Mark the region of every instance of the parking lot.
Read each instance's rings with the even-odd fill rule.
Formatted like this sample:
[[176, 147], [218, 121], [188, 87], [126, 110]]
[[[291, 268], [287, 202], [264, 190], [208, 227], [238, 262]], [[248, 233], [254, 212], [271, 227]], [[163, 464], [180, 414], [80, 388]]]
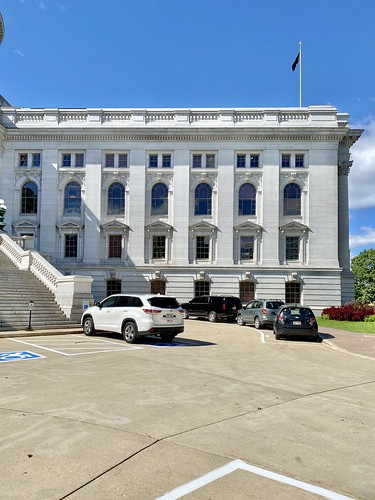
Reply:
[[372, 499], [375, 489], [374, 440], [375, 418], [375, 361], [331, 349], [323, 343], [312, 343], [305, 340], [276, 341], [271, 330], [257, 330], [232, 324], [187, 319], [185, 331], [169, 344], [150, 338], [134, 345], [125, 344], [117, 334], [106, 334], [88, 337], [82, 334], [5, 338], [0, 339], [1, 396], [0, 409], [2, 434], [0, 461], [3, 499], [58, 499], [176, 499], [279, 498], [283, 499], [332, 498]]

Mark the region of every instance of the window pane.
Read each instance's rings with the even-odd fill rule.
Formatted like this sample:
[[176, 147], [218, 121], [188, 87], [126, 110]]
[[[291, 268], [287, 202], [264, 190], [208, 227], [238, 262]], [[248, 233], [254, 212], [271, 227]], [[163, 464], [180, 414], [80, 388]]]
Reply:
[[67, 153], [62, 155], [62, 166], [65, 167], [70, 167], [71, 165], [71, 154], [69, 153]]
[[149, 155], [149, 168], [157, 168], [158, 166], [158, 155], [156, 155], [152, 154], [154, 155]]
[[165, 259], [166, 251], [166, 237], [164, 236], [153, 236], [153, 248], [152, 255], [153, 259]]
[[40, 163], [41, 157], [40, 153], [33, 153], [32, 156], [32, 166], [35, 167], [40, 167]]
[[297, 236], [295, 237], [286, 237], [286, 257], [285, 255], [286, 260], [299, 260], [299, 237]]
[[114, 167], [115, 165], [115, 158], [114, 154], [106, 154], [105, 157], [105, 167]]
[[206, 168], [215, 168], [215, 155], [213, 154], [207, 154], [206, 157]]
[[162, 183], [158, 183], [153, 186], [151, 196], [151, 215], [168, 215], [168, 189], [166, 185]]
[[108, 190], [108, 205], [107, 214], [123, 214], [125, 210], [125, 189], [123, 185], [119, 183], [113, 183]]
[[113, 280], [107, 280], [107, 296], [115, 294], [121, 293], [121, 280], [115, 280], [117, 279]]
[[209, 295], [210, 293], [210, 283], [206, 281], [204, 281], [198, 280], [200, 281], [195, 281], [194, 288], [195, 289], [194, 292], [195, 297], [198, 297], [204, 295]]
[[196, 259], [208, 259], [209, 257], [209, 246], [210, 240], [209, 236], [197, 236], [196, 243]]
[[195, 215], [211, 215], [212, 201], [212, 190], [210, 186], [206, 183], [202, 183], [197, 186], [195, 192]]
[[285, 284], [285, 302], [288, 303], [300, 303], [301, 299], [301, 296], [300, 283], [289, 282]]
[[75, 182], [72, 182], [67, 185], [65, 189], [64, 204], [64, 214], [80, 214], [81, 210], [81, 188], [79, 184]]
[[298, 168], [303, 168], [304, 166], [304, 155], [302, 154], [296, 154], [295, 159], [295, 167]]
[[246, 164], [246, 155], [244, 154], [237, 154], [237, 158], [236, 167], [239, 168], [245, 168]]
[[283, 154], [282, 157], [282, 165], [280, 165], [284, 168], [289, 168], [290, 166], [290, 155], [288, 154]]
[[19, 166], [22, 167], [27, 167], [28, 165], [28, 155], [25, 153], [23, 153], [19, 155]]
[[253, 168], [258, 168], [259, 166], [259, 155], [251, 155], [250, 158], [250, 167]]
[[254, 256], [254, 237], [252, 236], [241, 236], [240, 241], [241, 246], [240, 251], [240, 256], [241, 260], [253, 260]]
[[284, 215], [301, 215], [301, 191], [299, 186], [295, 183], [291, 183], [284, 187]]
[[38, 189], [36, 184], [33, 182], [28, 182], [22, 187], [21, 204], [21, 213], [26, 214], [36, 214], [37, 212]]
[[245, 183], [240, 187], [239, 192], [239, 210], [238, 215], [256, 215], [256, 190], [254, 186], [250, 183]]
[[77, 153], [75, 156], [75, 167], [83, 167], [84, 165], [84, 157], [83, 153]]
[[171, 166], [171, 155], [169, 154], [167, 155], [163, 155], [162, 158], [162, 167], [165, 168], [170, 168]]
[[120, 235], [109, 235], [109, 246], [108, 257], [111, 258], [121, 258], [122, 252], [122, 236]]
[[249, 301], [254, 299], [255, 291], [255, 287], [253, 282], [249, 281], [243, 281], [241, 282], [240, 283], [240, 298], [241, 302], [249, 302]]
[[202, 166], [202, 155], [198, 154], [194, 154], [193, 157], [193, 168], [201, 168]]
[[119, 154], [119, 167], [122, 168], [126, 168], [128, 165], [128, 161], [127, 163], [128, 158], [127, 154]]
[[77, 251], [78, 235], [74, 234], [75, 235], [65, 235], [65, 257], [77, 257]]

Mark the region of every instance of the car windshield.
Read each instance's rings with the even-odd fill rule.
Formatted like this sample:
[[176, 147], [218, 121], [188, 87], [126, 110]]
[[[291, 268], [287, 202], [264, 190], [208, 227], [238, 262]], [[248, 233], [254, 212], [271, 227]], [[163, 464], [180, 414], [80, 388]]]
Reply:
[[308, 319], [314, 317], [312, 310], [304, 307], [300, 308], [296, 307], [298, 308], [288, 308], [284, 310], [284, 315], [287, 316], [300, 316]]
[[266, 308], [269, 309], [279, 309], [283, 304], [283, 302], [271, 301], [267, 301], [266, 304]]
[[180, 306], [176, 299], [172, 297], [156, 296], [154, 297], [148, 298], [148, 302], [149, 302], [151, 306], [168, 309], [176, 309], [180, 307]]

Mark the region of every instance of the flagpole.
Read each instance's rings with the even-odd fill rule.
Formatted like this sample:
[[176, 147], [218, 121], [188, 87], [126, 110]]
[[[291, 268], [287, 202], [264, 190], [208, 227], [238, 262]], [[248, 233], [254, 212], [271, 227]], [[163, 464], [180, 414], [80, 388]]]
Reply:
[[302, 43], [300, 40], [299, 45], [299, 70], [300, 88], [300, 109], [302, 106]]

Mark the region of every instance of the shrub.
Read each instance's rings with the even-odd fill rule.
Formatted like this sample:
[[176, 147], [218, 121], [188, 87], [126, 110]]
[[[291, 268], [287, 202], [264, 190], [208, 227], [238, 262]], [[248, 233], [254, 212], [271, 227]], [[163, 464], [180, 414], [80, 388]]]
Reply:
[[329, 320], [346, 321], [364, 321], [366, 317], [370, 316], [375, 315], [375, 308], [373, 307], [353, 302], [355, 303], [349, 303], [339, 307], [334, 307], [327, 308], [322, 311], [322, 316], [328, 316]]
[[364, 321], [367, 322], [375, 322], [375, 314], [373, 314], [366, 316], [366, 317]]

